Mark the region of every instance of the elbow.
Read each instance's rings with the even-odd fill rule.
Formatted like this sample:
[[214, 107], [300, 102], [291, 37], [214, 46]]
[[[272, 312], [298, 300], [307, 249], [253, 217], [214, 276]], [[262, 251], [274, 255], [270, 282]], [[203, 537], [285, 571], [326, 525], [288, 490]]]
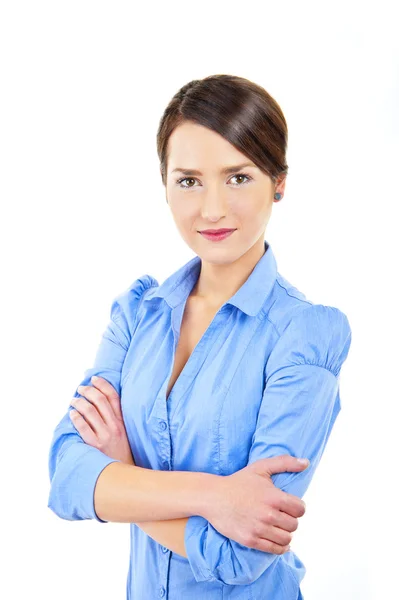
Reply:
[[62, 451], [56, 453], [50, 461], [50, 477], [51, 483], [47, 506], [58, 516], [63, 519], [72, 521], [81, 520], [96, 520], [101, 523], [109, 522], [100, 518], [96, 512], [94, 502], [94, 494], [98, 477], [106, 466], [113, 462], [122, 462], [117, 459], [111, 458], [96, 448], [73, 439], [68, 446], [64, 445]]
[[53, 491], [51, 488], [50, 492], [47, 505], [50, 510], [56, 515], [60, 518], [66, 520], [70, 521], [77, 520], [81, 520], [81, 517], [79, 515], [70, 513], [66, 510], [66, 507]]
[[82, 512], [73, 500], [71, 496], [71, 491], [68, 491], [68, 485], [66, 481], [59, 480], [57, 473], [52, 480], [48, 497], [47, 506], [55, 515], [64, 520], [73, 521], [81, 520], [90, 518], [90, 516], [82, 515]]
[[231, 543], [229, 540], [229, 550], [227, 559], [225, 555], [218, 566], [213, 570], [212, 574], [216, 580], [226, 585], [249, 585], [255, 582], [264, 572], [270, 563], [265, 564], [265, 560], [266, 556], [274, 557], [265, 553], [239, 545], [239, 554], [237, 557], [233, 546], [238, 544], [236, 542]]
[[50, 487], [47, 504], [48, 508], [63, 520], [76, 521], [91, 519], [95, 519], [101, 522], [105, 522], [96, 516], [94, 505], [94, 490], [98, 476], [104, 467], [115, 460], [105, 455], [98, 450], [69, 436], [69, 442], [67, 437], [58, 443], [54, 444], [50, 453], [49, 462]]
[[279, 556], [244, 546], [232, 540], [226, 538], [222, 550], [214, 553], [210, 552], [205, 560], [207, 564], [202, 563], [201, 569], [198, 564], [191, 564], [195, 577], [197, 581], [219, 582], [225, 585], [249, 585], [256, 581], [274, 561]]
[[231, 539], [224, 536], [219, 532], [202, 516], [195, 515], [188, 518], [185, 533], [185, 545], [187, 557], [194, 576], [197, 582], [217, 582], [227, 585], [250, 585], [258, 579], [279, 556], [256, 549], [245, 546]]
[[54, 435], [48, 457], [48, 468], [50, 484], [47, 506], [55, 515], [62, 519], [70, 521], [77, 520], [82, 520], [82, 518], [76, 510], [74, 510], [71, 500], [71, 480], [76, 458], [75, 456], [73, 462], [67, 460], [67, 453], [73, 451], [73, 448], [78, 442], [81, 449], [84, 445], [76, 435], [66, 434], [64, 433], [60, 435]]

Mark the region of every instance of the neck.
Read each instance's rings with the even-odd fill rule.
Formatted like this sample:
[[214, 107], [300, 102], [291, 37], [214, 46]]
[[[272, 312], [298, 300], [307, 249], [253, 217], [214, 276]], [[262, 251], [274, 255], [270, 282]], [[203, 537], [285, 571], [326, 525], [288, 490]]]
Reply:
[[199, 277], [190, 294], [191, 297], [209, 307], [220, 306], [235, 294], [248, 278], [251, 273], [265, 252], [265, 245], [263, 236], [243, 255], [235, 261], [225, 264], [217, 264], [208, 262], [201, 260], [201, 268]]

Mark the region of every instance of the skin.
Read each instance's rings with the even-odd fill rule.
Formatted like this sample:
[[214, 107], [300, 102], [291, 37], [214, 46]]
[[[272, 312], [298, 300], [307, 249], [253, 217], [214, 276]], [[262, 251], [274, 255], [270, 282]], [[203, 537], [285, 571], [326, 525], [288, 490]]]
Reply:
[[[276, 183], [243, 154], [217, 133], [196, 123], [184, 122], [175, 129], [169, 138], [168, 149], [168, 164], [166, 182], [166, 198], [179, 233], [186, 243], [202, 260], [201, 273], [191, 295], [199, 300], [206, 307], [212, 308], [221, 306], [240, 288], [264, 253], [264, 234], [271, 215], [275, 192], [284, 194], [286, 177], [279, 178]], [[212, 242], [203, 237], [198, 231], [215, 228], [236, 228], [235, 232], [221, 242]], [[221, 172], [223, 168], [248, 163], [254, 164], [227, 176]], [[177, 168], [200, 170], [202, 175], [186, 175], [181, 172], [173, 172]], [[236, 173], [245, 173], [253, 179], [249, 180]], [[179, 185], [177, 181], [186, 178]]]
[[[202, 310], [216, 310], [240, 288], [264, 253], [264, 234], [271, 215], [275, 192], [285, 193], [285, 176], [274, 181], [243, 154], [217, 133], [192, 122], [185, 122], [176, 128], [169, 139], [168, 150], [168, 164], [165, 189], [167, 202], [178, 231], [186, 243], [203, 261], [199, 278], [191, 293], [197, 304]], [[135, 466], [122, 417], [119, 396], [112, 386], [103, 378], [99, 378], [89, 386], [83, 386], [77, 389], [82, 398], [74, 398], [71, 403], [77, 410], [70, 413], [74, 425], [86, 443], [98, 448], [108, 455], [130, 465]], [[176, 519], [140, 522], [138, 526], [159, 543], [187, 558], [184, 543], [184, 532], [188, 517]], [[274, 520], [273, 539], [261, 548], [245, 539], [246, 545], [281, 554], [289, 549], [292, 533], [297, 527], [297, 519], [280, 511], [274, 511], [274, 518], [279, 514], [282, 520], [278, 523]], [[203, 237], [198, 230], [220, 228], [235, 228], [234, 233], [222, 241], [212, 242]], [[223, 173], [223, 168], [245, 164], [251, 164], [228, 174]], [[177, 168], [196, 169], [199, 173], [175, 172]], [[306, 506], [301, 500], [302, 511], [295, 513], [295, 517], [303, 516]], [[290, 470], [301, 470], [307, 467], [290, 465]]]
[[185, 531], [187, 520], [192, 515], [201, 515], [211, 523], [219, 532], [245, 546], [276, 554], [282, 554], [290, 549], [292, 534], [298, 527], [298, 518], [305, 514], [305, 503], [296, 496], [282, 491], [275, 487], [271, 479], [273, 473], [298, 472], [308, 467], [290, 454], [261, 459], [226, 477], [206, 473], [153, 470], [136, 466], [127, 438], [122, 418], [119, 395], [106, 379], [99, 377], [90, 385], [77, 387], [83, 398], [74, 398], [71, 403], [78, 409], [70, 411], [71, 419], [84, 441], [111, 457], [120, 460], [105, 467], [98, 478], [94, 495], [94, 505], [97, 515], [105, 521], [134, 523], [161, 545], [186, 558]]

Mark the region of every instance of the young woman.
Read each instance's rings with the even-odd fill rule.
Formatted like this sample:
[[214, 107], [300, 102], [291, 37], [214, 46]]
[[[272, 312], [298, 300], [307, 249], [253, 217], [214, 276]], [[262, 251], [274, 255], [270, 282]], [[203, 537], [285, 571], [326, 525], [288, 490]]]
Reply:
[[274, 203], [282, 200], [288, 168], [286, 163], [287, 125], [279, 105], [261, 86], [237, 76], [216, 75], [189, 82], [174, 95], [160, 122], [157, 139], [161, 175], [171, 213], [180, 235], [196, 255], [161, 284], [149, 273], [138, 278], [112, 302], [110, 321], [98, 348], [93, 367], [87, 370], [68, 411], [55, 429], [48, 459], [51, 483], [48, 506], [62, 519], [130, 522], [131, 554], [127, 585], [127, 599], [193, 599], [298, 600], [306, 567], [288, 546], [305, 510], [303, 498], [320, 460], [340, 408], [339, 375], [351, 344], [351, 330], [346, 315], [335, 307], [313, 303], [278, 272], [275, 256], [264, 236]]

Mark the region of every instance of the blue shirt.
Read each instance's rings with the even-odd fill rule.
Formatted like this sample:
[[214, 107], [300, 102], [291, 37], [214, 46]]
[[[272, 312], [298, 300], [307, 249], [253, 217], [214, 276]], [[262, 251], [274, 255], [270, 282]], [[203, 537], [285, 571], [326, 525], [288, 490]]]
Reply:
[[[274, 486], [303, 498], [317, 467], [340, 409], [339, 376], [351, 342], [351, 330], [346, 315], [337, 308], [311, 302], [279, 273], [271, 246], [264, 240], [265, 252], [243, 285], [218, 311], [189, 358], [166, 400], [166, 389], [171, 374], [185, 303], [200, 274], [201, 260], [197, 255], [160, 284], [149, 274], [141, 276], [113, 300], [109, 322], [97, 351], [93, 367], [87, 370], [78, 385], [90, 385], [91, 375], [98, 375], [108, 380], [119, 393], [127, 433], [136, 464], [147, 469], [199, 471], [226, 476], [259, 459], [286, 454], [310, 459], [310, 466], [302, 472], [285, 472], [272, 475]], [[296, 600], [301, 597], [300, 584], [307, 569], [293, 551], [278, 555], [247, 547], [221, 534], [201, 515], [193, 515], [188, 520], [185, 531], [186, 558], [159, 544], [134, 524], [130, 524], [131, 551], [126, 591], [128, 600], [171, 599]], [[84, 442], [69, 418], [70, 406], [54, 431], [49, 454], [49, 472], [51, 483], [48, 506], [57, 516], [69, 520], [94, 519], [105, 524], [94, 511], [94, 490], [98, 476], [105, 467], [116, 460]]]

